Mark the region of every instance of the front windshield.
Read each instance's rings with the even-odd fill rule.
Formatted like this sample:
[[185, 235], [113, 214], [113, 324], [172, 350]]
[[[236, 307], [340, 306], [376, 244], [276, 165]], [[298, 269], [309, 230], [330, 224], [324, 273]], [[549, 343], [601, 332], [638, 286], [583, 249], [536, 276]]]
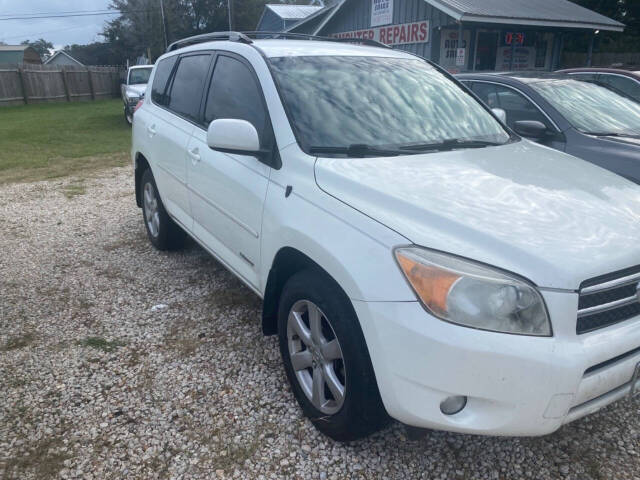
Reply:
[[130, 70], [129, 84], [133, 85], [134, 84], [147, 84], [152, 70], [151, 66], [150, 68], [134, 69]]
[[415, 59], [351, 56], [296, 56], [271, 59], [273, 70], [302, 148], [307, 151], [325, 147], [347, 147], [351, 145], [364, 145], [380, 148], [400, 148], [454, 140], [505, 143], [510, 140], [509, 134], [474, 98], [425, 61]]
[[538, 92], [562, 114], [574, 127], [584, 133], [617, 135], [640, 135], [640, 104], [625, 96], [619, 94], [608, 88], [593, 83], [569, 79], [555, 79], [530, 83], [532, 87]]

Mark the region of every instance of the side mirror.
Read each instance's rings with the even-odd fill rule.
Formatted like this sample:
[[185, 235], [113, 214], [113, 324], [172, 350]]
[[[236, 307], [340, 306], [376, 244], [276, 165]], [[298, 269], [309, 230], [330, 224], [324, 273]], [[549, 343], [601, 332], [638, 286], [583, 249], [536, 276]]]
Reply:
[[500, 108], [493, 108], [491, 109], [494, 114], [501, 122], [506, 124], [507, 119], [507, 115], [505, 110]]
[[207, 133], [207, 141], [208, 145], [211, 149], [223, 152], [245, 155], [260, 156], [264, 155], [265, 151], [261, 150], [259, 137], [256, 128], [249, 122], [245, 120], [235, 119], [218, 119], [210, 122]]
[[534, 120], [522, 120], [514, 123], [513, 130], [518, 134], [522, 136], [527, 138], [540, 139], [546, 136], [548, 131], [546, 126], [542, 122]]

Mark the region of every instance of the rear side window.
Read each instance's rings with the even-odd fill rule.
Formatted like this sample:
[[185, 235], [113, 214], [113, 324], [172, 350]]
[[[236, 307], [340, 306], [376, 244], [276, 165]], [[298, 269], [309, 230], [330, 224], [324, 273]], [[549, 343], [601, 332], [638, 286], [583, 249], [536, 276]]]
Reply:
[[205, 122], [207, 126], [214, 119], [224, 118], [245, 120], [253, 124], [257, 131], [261, 140], [266, 144], [267, 121], [268, 117], [264, 105], [260, 88], [253, 74], [245, 64], [233, 58], [225, 56], [219, 56], [214, 71], [211, 87], [209, 91], [205, 112]]
[[161, 60], [157, 65], [151, 92], [153, 102], [159, 105], [167, 105], [167, 98], [166, 94], [167, 84], [172, 71], [178, 57], [174, 55], [174, 56]]
[[603, 74], [600, 82], [610, 87], [615, 91], [620, 92], [636, 100], [640, 100], [640, 82], [635, 81], [634, 79], [622, 76]]
[[207, 54], [203, 55], [193, 55], [182, 57], [176, 71], [172, 84], [168, 105], [169, 109], [178, 114], [187, 118], [197, 121], [198, 120], [203, 87], [210, 63], [211, 56]]

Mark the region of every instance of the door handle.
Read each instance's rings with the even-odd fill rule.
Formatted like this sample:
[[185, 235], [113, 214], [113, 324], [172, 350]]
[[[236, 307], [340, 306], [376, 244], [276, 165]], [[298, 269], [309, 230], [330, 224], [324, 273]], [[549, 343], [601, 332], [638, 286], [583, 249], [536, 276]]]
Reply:
[[152, 125], [147, 127], [147, 131], [150, 137], [153, 137], [156, 133], [155, 125]]
[[201, 158], [199, 154], [199, 150], [198, 148], [194, 148], [188, 152], [194, 166], [196, 164], [201, 160]]

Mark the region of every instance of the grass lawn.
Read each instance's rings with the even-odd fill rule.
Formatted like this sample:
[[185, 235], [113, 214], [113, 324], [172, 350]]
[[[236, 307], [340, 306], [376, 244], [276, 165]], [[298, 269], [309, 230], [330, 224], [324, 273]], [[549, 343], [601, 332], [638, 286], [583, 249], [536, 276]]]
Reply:
[[129, 153], [131, 141], [131, 130], [124, 120], [121, 99], [65, 103], [53, 103], [6, 107], [0, 107], [0, 183], [41, 180], [69, 175], [76, 175], [103, 168], [126, 164], [129, 160]]

